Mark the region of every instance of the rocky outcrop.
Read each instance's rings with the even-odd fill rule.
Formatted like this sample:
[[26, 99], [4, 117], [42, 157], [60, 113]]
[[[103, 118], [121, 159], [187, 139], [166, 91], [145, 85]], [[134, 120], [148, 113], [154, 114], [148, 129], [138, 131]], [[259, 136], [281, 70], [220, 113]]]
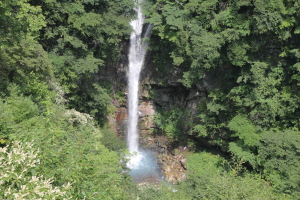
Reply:
[[164, 176], [166, 181], [170, 182], [174, 184], [177, 184], [178, 182], [186, 179], [186, 175], [185, 174], [187, 169], [186, 165], [187, 159], [185, 158], [183, 153], [180, 153], [176, 155], [172, 155], [172, 154], [165, 152], [167, 153], [160, 154], [159, 157], [159, 161], [161, 165], [162, 173]]
[[156, 152], [161, 153], [165, 152], [168, 148], [169, 144], [169, 141], [167, 137], [162, 135], [154, 135], [150, 132], [141, 130], [143, 131], [140, 132], [140, 143], [143, 147], [144, 148], [152, 150]]
[[150, 129], [155, 127], [155, 125], [153, 121], [153, 119], [155, 112], [156, 109], [154, 104], [153, 101], [154, 100], [143, 100], [145, 101], [141, 101], [141, 102], [138, 109], [140, 120], [141, 118], [140, 129], [143, 130], [150, 130]]

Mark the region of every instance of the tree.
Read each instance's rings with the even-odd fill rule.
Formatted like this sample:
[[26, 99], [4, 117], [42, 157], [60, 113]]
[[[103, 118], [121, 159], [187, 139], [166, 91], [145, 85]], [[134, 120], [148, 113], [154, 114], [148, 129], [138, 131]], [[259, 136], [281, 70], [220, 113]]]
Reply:
[[52, 74], [52, 69], [47, 53], [43, 50], [42, 46], [38, 44], [36, 40], [39, 36], [39, 30], [46, 25], [44, 15], [43, 17], [41, 7], [31, 5], [28, 0], [13, 1], [5, 0], [0, 2], [0, 62], [0, 87], [2, 92], [5, 92], [9, 82], [14, 82], [21, 85], [28, 82], [33, 76], [29, 77], [31, 73], [36, 73], [35, 75], [44, 80], [46, 77], [50, 77]]
[[288, 130], [280, 132], [278, 130], [277, 132], [271, 131], [264, 134], [260, 140], [259, 146], [258, 161], [261, 167], [261, 171], [262, 171], [266, 179], [270, 181], [273, 186], [278, 192], [282, 192], [292, 194], [294, 198], [298, 198], [300, 193], [300, 174], [299, 170], [300, 164], [300, 137], [299, 132]]
[[186, 191], [187, 196], [189, 196], [193, 199], [262, 199], [291, 199], [289, 196], [285, 195], [276, 194], [271, 187], [268, 186], [266, 181], [262, 179], [258, 176], [244, 171], [242, 166], [237, 159], [233, 163], [229, 163], [219, 156], [205, 152], [200, 153], [195, 153], [189, 156], [188, 159], [187, 166], [189, 171], [187, 180], [179, 184], [179, 189]]
[[0, 36], [1, 34], [0, 43], [0, 47], [3, 48], [14, 44], [18, 44], [21, 40], [25, 39], [31, 42], [37, 37], [39, 36], [39, 31], [45, 24], [44, 17], [41, 12], [42, 12], [41, 7], [37, 6], [32, 6], [29, 2], [29, 0], [12, 1], [8, 0], [4, 0], [0, 2], [0, 22], [1, 20], [0, 29]]
[[[79, 112], [75, 110], [68, 110], [64, 108], [62, 104], [55, 104], [50, 101], [50, 105], [47, 104], [47, 109], [38, 109], [44, 107], [43, 99], [47, 99], [47, 94], [41, 92], [44, 96], [33, 98], [40, 101], [33, 102], [32, 96], [24, 96], [18, 87], [15, 85], [10, 87], [10, 96], [1, 99], [0, 106], [0, 138], [2, 143], [8, 143], [14, 141], [30, 142], [34, 139], [33, 148], [41, 150], [39, 151], [40, 164], [36, 167], [36, 171], [47, 179], [54, 178], [53, 186], [59, 187], [68, 182], [72, 183], [71, 193], [74, 198], [94, 198], [99, 199], [104, 198], [121, 199], [124, 194], [124, 185], [127, 181], [125, 176], [121, 172], [123, 164], [119, 161], [127, 154], [121, 152], [109, 151], [101, 142], [101, 130], [96, 127], [94, 119], [90, 115]], [[54, 101], [56, 100], [50, 97], [50, 100]]]
[[67, 1], [33, 0], [31, 4], [41, 6], [46, 19], [47, 26], [42, 30], [40, 37], [40, 42], [49, 54], [53, 64], [55, 75], [66, 91], [75, 90], [77, 83], [83, 75], [96, 73], [99, 67], [110, 62], [116, 61], [119, 53], [119, 43], [124, 37], [130, 33], [131, 29], [129, 24], [132, 14], [133, 2], [129, 0], [123, 1], [118, 0], [110, 1], [93, 0], [89, 1]]

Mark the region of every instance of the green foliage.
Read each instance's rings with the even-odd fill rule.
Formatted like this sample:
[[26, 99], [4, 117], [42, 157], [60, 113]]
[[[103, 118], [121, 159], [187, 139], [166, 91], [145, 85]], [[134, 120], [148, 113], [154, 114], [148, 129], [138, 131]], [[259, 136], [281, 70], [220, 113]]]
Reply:
[[[185, 136], [199, 141], [203, 138], [211, 144], [218, 145], [229, 152], [241, 163], [237, 166], [247, 166], [254, 173], [259, 172], [264, 179], [268, 180], [277, 192], [289, 194], [296, 200], [299, 196], [299, 154], [298, 133], [289, 130], [299, 131], [300, 80], [299, 71], [300, 67], [299, 38], [299, 2], [294, 0], [287, 1], [279, 0], [266, 1], [262, 0], [224, 1], [192, 0], [188, 1], [148, 0], [145, 6], [147, 21], [155, 25], [153, 29], [150, 45], [155, 66], [158, 72], [164, 76], [176, 73], [184, 86], [196, 88], [203, 87], [208, 94], [205, 103], [199, 106], [199, 119], [194, 119], [194, 123], [189, 132], [191, 136]], [[186, 192], [196, 199], [288, 199], [272, 192], [264, 181], [254, 175], [245, 173], [243, 178], [239, 173], [220, 169], [209, 172], [201, 167], [206, 163], [199, 161], [199, 165], [195, 164], [195, 173], [188, 176], [188, 180], [184, 183], [183, 188], [191, 188]], [[157, 124], [170, 132], [179, 134], [177, 141], [182, 141], [183, 131], [176, 131], [174, 123], [178, 117], [169, 121], [164, 119], [171, 118], [173, 107], [167, 114], [158, 116]], [[197, 162], [197, 158], [193, 158], [191, 162]], [[213, 168], [207, 165], [207, 169]]]
[[299, 170], [300, 164], [300, 136], [299, 132], [286, 130], [288, 131], [276, 132], [271, 131], [264, 134], [261, 139], [259, 145], [258, 161], [262, 168], [262, 171], [266, 179], [270, 181], [273, 186], [278, 192], [282, 192], [290, 194], [295, 198], [298, 198], [300, 193], [299, 187], [300, 185], [300, 174]]
[[90, 75], [98, 71], [99, 67], [115, 61], [119, 54], [119, 44], [123, 38], [129, 34], [131, 30], [129, 22], [133, 14], [132, 10], [134, 1], [124, 0], [103, 1], [99, 0], [83, 1], [72, 1], [70, 0], [61, 2], [49, 0], [32, 0], [32, 4], [41, 6], [46, 19], [46, 27], [41, 31], [40, 39], [43, 46], [50, 54], [51, 61], [53, 62], [55, 75], [63, 86], [67, 92], [76, 90], [77, 81], [84, 75]]
[[[210, 75], [208, 79], [217, 78], [220, 86], [209, 91], [209, 100], [206, 105], [206, 109], [200, 114], [201, 122], [194, 127], [194, 133], [204, 132], [197, 137], [206, 137], [214, 140], [218, 137], [223, 140], [234, 137], [252, 147], [258, 141], [257, 132], [263, 129], [267, 130], [271, 128], [286, 129], [299, 129], [299, 122], [297, 121], [299, 100], [299, 88], [298, 65], [300, 56], [296, 47], [299, 42], [298, 32], [297, 11], [300, 5], [297, 1], [264, 1], [260, 0], [254, 1], [209, 1], [203, 0], [170, 2], [166, 0], [156, 1], [149, 0], [145, 4], [145, 13], [148, 17], [147, 21], [154, 24], [152, 41], [149, 48], [153, 51], [154, 62], [160, 73], [166, 71], [171, 74], [180, 72], [182, 84], [188, 87], [195, 87], [195, 85], [206, 85], [203, 81], [204, 74]], [[235, 130], [235, 135], [231, 132], [233, 124], [237, 116], [246, 116], [249, 126], [256, 129], [253, 134]], [[246, 124], [241, 122], [241, 126]]]
[[196, 132], [199, 134], [196, 136], [200, 137], [202, 136], [203, 137], [204, 137], [208, 135], [207, 131], [206, 126], [198, 124], [199, 125], [195, 125], [192, 130], [191, 132]]
[[3, 199], [41, 199], [39, 198], [48, 199], [73, 199], [69, 191], [71, 187], [70, 183], [65, 184], [60, 187], [53, 187], [53, 178], [46, 179], [35, 171], [40, 161], [38, 158], [38, 151], [33, 149], [33, 143], [26, 143], [23, 145], [19, 142], [14, 142], [11, 146], [7, 146], [0, 149], [0, 176], [1, 180], [0, 185], [0, 197]]
[[[23, 44], [19, 50], [19, 44], [13, 49], [3, 49], [3, 63], [6, 64], [3, 68], [7, 71], [3, 77], [6, 81], [2, 87], [6, 88], [9, 81], [20, 83], [25, 82], [30, 82], [32, 77], [27, 78], [29, 73], [33, 72], [40, 78], [51, 80], [55, 79], [62, 87], [69, 99], [69, 107], [88, 113], [96, 119], [102, 126], [105, 122], [107, 113], [107, 106], [110, 99], [107, 84], [98, 82], [98, 78], [95, 74], [101, 71], [103, 66], [117, 62], [120, 52], [120, 42], [132, 32], [129, 23], [134, 14], [133, 10], [134, 2], [130, 0], [122, 0], [104, 1], [100, 0], [82, 1], [75, 1], [31, 0], [30, 4], [34, 7], [42, 10], [44, 26], [39, 35], [39, 44], [34, 44], [35, 50], [29, 50]], [[31, 59], [31, 57], [38, 55], [44, 61], [39, 63], [40, 59]], [[0, 61], [2, 56], [0, 51]], [[11, 58], [11, 54], [16, 55]]]
[[189, 170], [191, 173], [190, 175], [194, 174], [198, 176], [208, 175], [212, 175], [217, 171], [221, 171], [222, 169], [222, 163], [225, 161], [219, 156], [215, 156], [209, 153], [204, 152], [202, 153], [195, 153], [188, 156], [188, 161], [187, 166]]
[[[60, 192], [58, 188], [64, 188], [63, 184], [68, 182], [72, 183], [71, 191], [73, 198], [84, 199], [123, 199], [127, 195], [124, 189], [128, 179], [125, 173], [120, 173], [126, 162], [125, 153], [120, 150], [126, 146], [105, 130], [103, 141], [101, 131], [96, 126], [93, 116], [101, 125], [106, 121], [107, 107], [110, 100], [110, 88], [104, 83], [96, 83], [94, 73], [98, 71], [100, 66], [116, 62], [119, 55], [119, 43], [130, 34], [131, 29], [129, 22], [133, 15], [134, 2], [129, 0], [102, 1], [98, 0], [84, 1], [29, 0], [11, 1], [4, 0], [0, 2], [0, 87], [1, 91], [0, 104], [0, 140], [1, 146], [14, 141], [20, 141], [25, 142], [35, 140], [31, 148], [40, 150], [39, 156], [40, 162], [28, 175], [39, 176], [40, 186], [50, 191], [54, 189]], [[64, 106], [67, 102], [66, 97], [70, 97], [68, 107], [91, 113], [91, 115], [81, 113], [72, 109], [67, 110]], [[17, 185], [14, 189], [15, 197], [19, 194], [18, 190], [25, 192], [26, 188]], [[49, 189], [43, 186], [43, 179], [48, 183]], [[31, 184], [25, 186], [31, 191]], [[102, 142], [106, 144], [111, 150], [105, 147]], [[62, 87], [68, 92], [66, 95]], [[43, 197], [48, 200], [48, 195]]]
[[230, 142], [229, 145], [229, 150], [236, 158], [240, 159], [243, 163], [248, 162], [254, 168], [258, 167], [257, 166], [257, 160], [256, 151], [253, 151], [257, 149], [252, 147], [250, 147], [244, 144], [240, 141], [236, 141], [238, 142]]
[[8, 89], [10, 93], [10, 96], [8, 97], [6, 102], [8, 107], [7, 111], [12, 113], [13, 119], [12, 119], [15, 123], [19, 123], [30, 118], [39, 114], [38, 110], [38, 106], [32, 101], [30, 97], [24, 97], [21, 93], [19, 89], [16, 85], [11, 85]]
[[125, 177], [121, 174], [122, 166], [120, 154], [116, 152], [108, 150], [101, 142], [101, 132], [95, 125], [93, 118], [89, 114], [84, 114], [74, 110], [67, 110], [61, 105], [51, 103], [48, 114], [43, 115], [43, 110], [38, 110], [40, 102], [34, 103], [30, 97], [26, 97], [21, 93], [17, 86], [13, 85], [10, 90], [10, 96], [1, 100], [0, 109], [2, 111], [0, 117], [0, 133], [2, 138], [7, 138], [11, 141], [21, 141], [26, 142], [34, 140], [33, 148], [40, 150], [39, 156], [40, 163], [35, 170], [46, 178], [54, 178], [53, 186], [60, 186], [68, 182], [72, 183], [72, 187], [71, 192], [74, 198], [90, 198], [100, 199], [104, 197], [114, 199], [121, 199], [124, 192]]
[[119, 151], [127, 148], [126, 142], [121, 140], [121, 139], [116, 136], [116, 135], [111, 129], [107, 128], [103, 128], [102, 131], [102, 135], [101, 141], [104, 146], [110, 150], [115, 151]]
[[52, 75], [51, 65], [48, 59], [48, 56], [40, 44], [37, 43], [35, 39], [39, 36], [39, 30], [46, 25], [44, 15], [43, 17], [41, 7], [31, 5], [28, 0], [12, 1], [5, 0], [0, 2], [0, 46], [0, 86], [1, 92], [5, 92], [10, 81], [20, 85], [29, 82], [33, 76], [28, 75], [31, 73], [35, 73], [39, 79]]
[[256, 153], [256, 149], [258, 144], [258, 141], [260, 138], [258, 127], [254, 126], [251, 122], [251, 121], [247, 119], [247, 117], [242, 115], [238, 115], [233, 118], [228, 124], [228, 128], [235, 132], [231, 136], [240, 138], [239, 139], [238, 141], [232, 142], [229, 143], [229, 151], [233, 153], [234, 155], [235, 156], [245, 162], [249, 162], [252, 166], [252, 167], [256, 167], [257, 165], [255, 153]]
[[0, 146], [10, 144], [14, 141], [31, 142], [27, 160], [22, 160], [24, 166], [32, 161], [34, 149], [39, 149], [40, 164], [25, 172], [18, 155], [14, 155], [17, 161], [12, 165], [6, 162], [16, 149], [2, 148], [1, 175], [6, 173], [2, 166], [18, 167], [7, 177], [1, 178], [1, 190], [8, 191], [9, 187], [12, 193], [0, 193], [1, 197], [10, 199], [22, 193], [36, 189], [31, 180], [35, 180], [37, 185], [55, 193], [54, 190], [63, 196], [65, 183], [73, 183], [68, 192], [75, 198], [82, 199], [197, 199], [287, 199], [290, 197], [272, 193], [272, 188], [257, 176], [241, 170], [244, 164], [249, 165], [271, 183], [276, 192], [291, 194], [293, 198], [299, 197], [299, 132], [299, 91], [300, 52], [298, 48], [299, 40], [299, 2], [294, 0], [217, 1], [199, 0], [149, 0], [143, 3], [147, 21], [154, 25], [149, 47], [161, 85], [166, 83], [165, 77], [174, 73], [184, 86], [193, 87], [204, 84], [204, 80], [216, 78], [219, 86], [210, 87], [206, 101], [201, 105], [199, 119], [192, 127], [189, 121], [189, 116], [184, 109], [176, 107], [167, 108], [158, 112], [154, 119], [157, 126], [173, 141], [184, 141], [189, 137], [199, 139], [204, 137], [223, 147], [233, 154], [235, 161], [232, 165], [226, 163], [220, 157], [205, 153], [190, 155], [188, 167], [190, 173], [187, 180], [178, 186], [158, 186], [138, 188], [128, 181], [128, 177], [124, 171], [126, 153], [121, 150], [126, 146], [107, 129], [100, 130], [95, 124], [105, 125], [112, 86], [100, 77], [101, 71], [106, 69], [118, 60], [121, 47], [120, 42], [128, 38], [131, 28], [128, 23], [133, 16], [134, 0], [88, 0], [84, 1], [28, 0], [11, 1], [1, 0], [0, 7]]
[[32, 42], [34, 38], [38, 37], [39, 31], [45, 24], [44, 17], [41, 12], [42, 12], [41, 7], [31, 5], [28, 0], [11, 1], [9, 0], [2, 0], [0, 3], [0, 22], [1, 20], [0, 29], [0, 50], [6, 47], [14, 44], [18, 44], [22, 39], [26, 39]]
[[250, 47], [248, 44], [244, 43], [241, 42], [241, 44], [237, 42], [232, 42], [228, 47], [228, 57], [232, 64], [238, 66], [242, 67], [243, 65], [247, 63], [248, 59], [247, 54], [247, 50], [251, 48]]
[[148, 200], [169, 200], [176, 199], [185, 200], [189, 200], [192, 198], [188, 196], [187, 196], [184, 190], [177, 190], [179, 189], [178, 187], [174, 185], [170, 185], [166, 183], [162, 183], [161, 185], [149, 185], [141, 186], [138, 191], [137, 194], [138, 194], [138, 198]]
[[85, 78], [80, 84], [77, 89], [76, 93], [71, 95], [70, 97], [69, 106], [74, 108], [79, 111], [88, 113], [95, 118], [100, 125], [103, 125], [106, 121], [106, 117], [108, 114], [108, 108], [111, 98], [109, 95], [111, 90], [110, 89], [110, 85], [107, 84], [102, 86], [98, 83], [93, 83], [93, 81], [89, 77], [85, 77]]
[[259, 138], [257, 127], [254, 126], [245, 116], [239, 115], [235, 117], [228, 123], [228, 128], [236, 133], [231, 136], [239, 137], [238, 138], [243, 141], [244, 144], [251, 147], [252, 146], [256, 146]]
[[189, 156], [187, 166], [189, 171], [188, 178], [186, 181], [180, 183], [179, 189], [184, 190], [191, 199], [262, 199], [292, 199], [287, 196], [276, 194], [266, 182], [258, 177], [258, 176], [247, 173], [242, 173], [239, 163], [226, 164], [225, 160], [218, 156], [203, 152], [201, 153], [196, 153]]
[[187, 126], [186, 122], [187, 114], [185, 110], [181, 108], [177, 107], [174, 107], [169, 110], [165, 110], [161, 109], [159, 112], [154, 115], [154, 123], [167, 135], [169, 139], [176, 140], [178, 140], [183, 137], [183, 133], [186, 126]]
[[33, 41], [28, 40], [22, 40], [10, 47], [0, 48], [0, 70], [1, 68], [0, 79], [1, 77], [0, 87], [3, 92], [7, 92], [6, 89], [9, 83], [13, 82], [19, 85], [23, 85], [28, 83], [32, 81], [32, 79], [38, 79], [44, 81], [46, 79], [50, 79], [53, 75], [52, 66], [49, 60], [47, 52], [44, 51], [41, 45]]

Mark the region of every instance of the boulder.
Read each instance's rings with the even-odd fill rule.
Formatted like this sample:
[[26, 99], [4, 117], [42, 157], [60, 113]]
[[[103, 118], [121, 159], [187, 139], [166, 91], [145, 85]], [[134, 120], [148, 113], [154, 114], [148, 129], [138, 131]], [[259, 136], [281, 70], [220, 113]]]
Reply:
[[178, 182], [186, 179], [186, 177], [185, 173], [187, 168], [185, 167], [186, 160], [183, 156], [183, 154], [173, 155], [167, 153], [163, 153], [159, 158], [159, 161], [161, 165], [162, 170], [162, 174], [164, 175], [166, 181], [170, 182], [174, 184], [177, 184]]

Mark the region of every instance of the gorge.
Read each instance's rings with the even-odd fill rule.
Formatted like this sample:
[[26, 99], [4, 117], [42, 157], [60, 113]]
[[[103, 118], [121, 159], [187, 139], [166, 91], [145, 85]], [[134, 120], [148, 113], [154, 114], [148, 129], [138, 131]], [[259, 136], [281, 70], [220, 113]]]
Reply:
[[[0, 199], [54, 199], [129, 199], [170, 200], [215, 199], [233, 200], [248, 199], [265, 200], [269, 199], [296, 200], [300, 195], [300, 50], [300, 4], [298, 0], [144, 0], [137, 5], [138, 0], [21, 0], [15, 1], [1, 0], [0, 8]], [[161, 169], [165, 181], [158, 181], [162, 176]], [[133, 156], [129, 162], [129, 153]]]

